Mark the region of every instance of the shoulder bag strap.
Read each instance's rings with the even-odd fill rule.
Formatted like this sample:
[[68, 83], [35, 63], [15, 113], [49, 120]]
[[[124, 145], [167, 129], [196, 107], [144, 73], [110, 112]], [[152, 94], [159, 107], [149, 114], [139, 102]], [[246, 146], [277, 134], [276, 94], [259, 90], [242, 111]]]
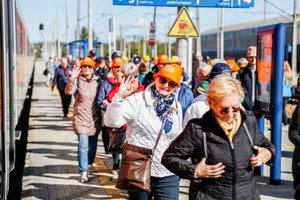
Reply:
[[152, 152], [154, 153], [155, 150], [161, 137], [164, 127], [165, 123], [166, 123], [167, 117], [166, 118], [167, 114], [163, 119], [162, 125], [159, 133], [154, 147]]
[[[155, 150], [161, 137], [164, 127], [164, 126], [166, 122], [167, 117], [166, 117], [169, 111], [169, 110], [165, 113], [167, 113], [163, 119], [161, 128], [160, 129], [158, 136], [156, 140], [156, 142], [153, 149], [152, 148], [152, 152], [153, 154]], [[143, 97], [145, 102], [146, 102], [145, 93], [145, 89], [143, 92]]]
[[246, 122], [244, 122], [243, 125], [245, 129], [251, 145], [253, 148], [254, 144], [253, 141], [249, 132], [249, 130], [246, 124]]

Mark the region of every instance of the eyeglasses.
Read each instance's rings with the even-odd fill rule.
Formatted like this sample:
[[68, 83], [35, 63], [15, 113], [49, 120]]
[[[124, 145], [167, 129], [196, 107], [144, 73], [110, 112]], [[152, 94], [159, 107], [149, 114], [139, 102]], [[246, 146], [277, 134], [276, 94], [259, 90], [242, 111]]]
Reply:
[[162, 85], [166, 84], [167, 83], [169, 84], [167, 85], [173, 88], [175, 88], [178, 84], [172, 81], [168, 81], [167, 79], [163, 77], [159, 77], [159, 80]]
[[[220, 110], [220, 114], [228, 114], [230, 112], [230, 108], [224, 108]], [[233, 113], [235, 113], [239, 112], [241, 108], [239, 107], [241, 106], [236, 106], [238, 107], [233, 107], [231, 108]]]
[[81, 68], [88, 69], [86, 68], [90, 69], [93, 69], [93, 66], [85, 65], [80, 67], [83, 67]]

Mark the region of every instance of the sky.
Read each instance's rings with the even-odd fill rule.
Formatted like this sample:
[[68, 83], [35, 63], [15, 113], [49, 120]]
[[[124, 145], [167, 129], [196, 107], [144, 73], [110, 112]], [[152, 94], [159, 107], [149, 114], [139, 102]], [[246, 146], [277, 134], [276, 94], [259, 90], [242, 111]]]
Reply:
[[[107, 42], [109, 33], [108, 26], [110, 18], [115, 17], [116, 27], [116, 36], [118, 37], [122, 34], [123, 38], [130, 40], [143, 37], [148, 41], [150, 24], [153, 19], [154, 7], [130, 6], [118, 6], [112, 5], [112, 0], [93, 0], [93, 27], [100, 42]], [[66, 0], [16, 0], [22, 16], [28, 30], [30, 39], [33, 43], [42, 41], [43, 39], [39, 29], [39, 24], [44, 23], [44, 33], [48, 40], [59, 37], [61, 41], [66, 41]], [[231, 25], [256, 20], [264, 19], [264, 0], [255, 0], [253, 8], [223, 8], [223, 26]], [[167, 33], [177, 17], [177, 7], [157, 7], [156, 14], [156, 39], [162, 41], [168, 41]], [[265, 0], [270, 3], [266, 3], [266, 17], [270, 18], [293, 13], [294, 0]], [[210, 29], [218, 27], [218, 8], [200, 8], [200, 32], [204, 32]], [[69, 41], [75, 40], [75, 36], [77, 16], [77, 0], [68, 0], [69, 32]], [[81, 0], [80, 3], [80, 25], [87, 27], [88, 17], [87, 18], [88, 4], [88, 0]], [[188, 8], [192, 12], [191, 17], [195, 25], [196, 8]], [[300, 6], [298, 3], [297, 9], [298, 11]], [[175, 41], [175, 38], [170, 39]]]

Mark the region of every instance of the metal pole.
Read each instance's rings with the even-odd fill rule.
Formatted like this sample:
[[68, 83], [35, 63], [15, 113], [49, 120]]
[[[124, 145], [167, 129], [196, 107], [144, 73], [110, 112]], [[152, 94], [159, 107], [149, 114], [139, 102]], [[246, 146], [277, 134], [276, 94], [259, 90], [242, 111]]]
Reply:
[[[176, 52], [178, 53], [176, 53], [181, 60], [182, 64], [182, 68], [183, 67], [185, 71], [187, 71], [188, 63], [188, 39], [186, 38], [177, 38], [176, 41]], [[182, 7], [178, 7], [178, 13], [179, 13]]]
[[224, 59], [224, 36], [223, 21], [223, 8], [220, 8], [220, 58], [223, 59]]
[[108, 40], [108, 56], [110, 60], [111, 58], [111, 51], [112, 53], [111, 48], [111, 32], [109, 32], [109, 33], [108, 37], [109, 35]]
[[293, 36], [292, 53], [292, 66], [293, 76], [295, 77], [297, 74], [297, 0], [294, 0], [294, 6], [293, 23]]
[[217, 11], [217, 26], [219, 31], [217, 33], [217, 58], [220, 58], [220, 7]]
[[77, 0], [77, 24], [76, 39], [79, 40], [80, 38], [80, 0]]
[[57, 25], [56, 23], [57, 27], [57, 56], [60, 57], [61, 57], [60, 45], [60, 41], [59, 28], [59, 19], [58, 21], [59, 15], [59, 8], [57, 11], [57, 16], [56, 21], [57, 19]]
[[[152, 58], [154, 58], [154, 52], [155, 48], [154, 50], [154, 45], [151, 45], [150, 52], [150, 66], [151, 68]], [[154, 6], [153, 22], [155, 25], [156, 17], [156, 6]], [[154, 33], [155, 35], [155, 32]], [[149, 69], [150, 71], [150, 68]]]
[[270, 183], [276, 185], [281, 183], [281, 160], [282, 152], [281, 154], [282, 134], [282, 96], [283, 74], [284, 56], [285, 34], [285, 29], [283, 24], [277, 24], [274, 29], [274, 38], [273, 45], [275, 45], [275, 51], [272, 55], [272, 60], [275, 66], [274, 69], [274, 73], [272, 73], [271, 82], [271, 141], [274, 145], [276, 149], [276, 156], [274, 160], [274, 164], [271, 168], [270, 173]]
[[93, 18], [92, 9], [92, 0], [88, 0], [88, 50], [89, 52], [92, 48], [93, 50], [93, 38], [92, 34], [93, 30], [92, 23], [93, 25], [93, 21], [92, 16]]
[[201, 38], [200, 23], [200, 8], [198, 8], [200, 7], [196, 8], [196, 15], [197, 25], [199, 36], [198, 38], [197, 36], [196, 43], [196, 54], [198, 54], [202, 55], [201, 42]]
[[66, 54], [69, 55], [69, 44], [68, 46], [69, 40], [69, 22], [68, 9], [69, 11], [68, 6], [68, 0], [65, 0], [66, 8], [66, 42], [67, 46], [66, 47], [67, 49]]
[[115, 52], [117, 48], [116, 45], [116, 29], [115, 16], [113, 16], [112, 19], [112, 25], [113, 31], [112, 29], [113, 37], [113, 49]]

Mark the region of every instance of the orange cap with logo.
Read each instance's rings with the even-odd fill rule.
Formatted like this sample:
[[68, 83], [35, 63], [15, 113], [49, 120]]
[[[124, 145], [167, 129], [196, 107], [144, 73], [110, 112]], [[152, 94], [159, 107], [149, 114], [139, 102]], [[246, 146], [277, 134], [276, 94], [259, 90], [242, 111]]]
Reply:
[[122, 58], [116, 57], [118, 58], [113, 59], [112, 65], [112, 69], [114, 67], [120, 67], [124, 64], [124, 60]]
[[86, 57], [86, 59], [85, 57], [81, 63], [81, 66], [93, 66], [91, 67], [95, 68], [95, 65], [93, 59], [92, 59], [88, 57]]
[[183, 72], [181, 67], [177, 64], [167, 64], [160, 68], [158, 72], [159, 73], [154, 74], [154, 78], [159, 77], [164, 77], [169, 79], [173, 81], [179, 85], [177, 86], [180, 86], [180, 82], [182, 77]]
[[167, 55], [163, 54], [164, 55], [160, 55], [159, 54], [157, 63], [158, 65], [161, 64], [166, 64], [170, 63], [169, 57]]

